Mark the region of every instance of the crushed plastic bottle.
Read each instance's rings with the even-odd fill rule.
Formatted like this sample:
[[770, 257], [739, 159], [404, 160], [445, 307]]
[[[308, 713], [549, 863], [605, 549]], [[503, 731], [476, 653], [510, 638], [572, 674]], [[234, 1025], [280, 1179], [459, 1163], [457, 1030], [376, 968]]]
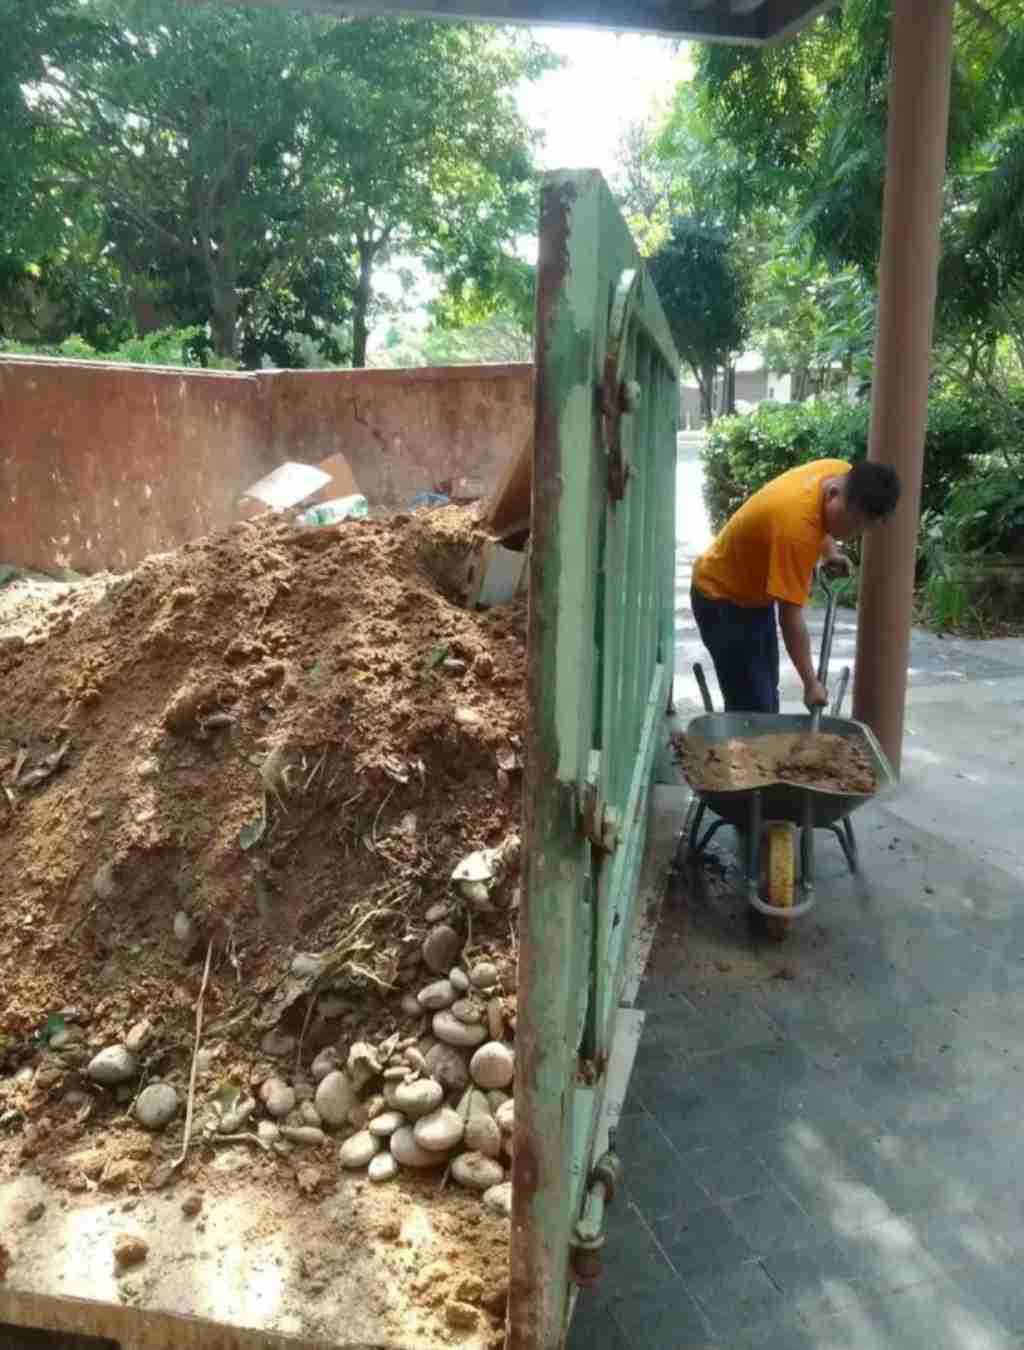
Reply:
[[358, 494], [330, 500], [311, 507], [299, 515], [297, 523], [302, 526], [323, 526], [336, 523], [352, 518], [366, 517], [368, 513], [368, 501], [364, 496]]

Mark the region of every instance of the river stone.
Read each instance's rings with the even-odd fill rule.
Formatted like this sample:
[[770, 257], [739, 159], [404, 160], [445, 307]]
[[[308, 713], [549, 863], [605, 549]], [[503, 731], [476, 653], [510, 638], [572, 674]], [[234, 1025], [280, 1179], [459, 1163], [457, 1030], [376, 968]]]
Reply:
[[328, 1137], [319, 1127], [304, 1125], [285, 1125], [281, 1127], [280, 1132], [284, 1139], [301, 1145], [318, 1146], [328, 1142]]
[[397, 1090], [400, 1085], [399, 1081], [389, 1080], [385, 1080], [382, 1086], [382, 1093], [386, 1108], [392, 1110], [400, 1110], [396, 1097]]
[[410, 993], [406, 993], [402, 995], [401, 1004], [401, 1009], [404, 1014], [411, 1017], [417, 1017], [421, 1016], [424, 1010], [416, 996]]
[[481, 962], [476, 964], [470, 972], [470, 982], [476, 989], [489, 989], [498, 983], [498, 972], [496, 966], [489, 962]]
[[175, 915], [172, 926], [175, 939], [182, 944], [188, 943], [192, 939], [193, 926], [188, 914], [180, 909]]
[[470, 1087], [462, 1096], [459, 1103], [458, 1109], [462, 1118], [468, 1120], [476, 1116], [490, 1117], [491, 1113], [489, 1103], [485, 1094], [474, 1087]]
[[395, 1110], [387, 1110], [370, 1120], [368, 1128], [373, 1135], [383, 1138], [390, 1137], [398, 1129], [406, 1124], [406, 1117], [402, 1112]]
[[311, 1100], [305, 1100], [300, 1103], [299, 1109], [302, 1120], [305, 1125], [319, 1128], [322, 1124], [321, 1118], [319, 1113]]
[[292, 1054], [297, 1046], [295, 1037], [281, 1032], [276, 1029], [270, 1029], [262, 1039], [260, 1048], [263, 1053], [273, 1058], [285, 1058]]
[[452, 1176], [459, 1184], [475, 1190], [485, 1191], [504, 1181], [504, 1170], [501, 1164], [479, 1153], [467, 1152], [458, 1156], [452, 1163]]
[[478, 1024], [482, 1021], [482, 1013], [478, 1006], [470, 999], [459, 999], [451, 1006], [451, 1012], [457, 1019], [465, 1024], [473, 1025]]
[[286, 1116], [294, 1109], [296, 1102], [295, 1091], [284, 1081], [276, 1076], [265, 1081], [260, 1090], [260, 1097], [264, 1104], [268, 1113], [277, 1120]]
[[450, 1007], [456, 1002], [457, 994], [449, 980], [445, 979], [433, 983], [422, 989], [417, 996], [422, 1009], [431, 1012], [436, 1012]]
[[425, 1056], [414, 1046], [409, 1046], [402, 1054], [403, 1061], [412, 1069], [421, 1074], [429, 1074], [427, 1067]]
[[438, 1040], [451, 1046], [467, 1048], [480, 1046], [487, 1036], [487, 1030], [481, 1025], [469, 1025], [461, 1022], [447, 1009], [434, 1014], [432, 1025], [434, 1033]]
[[414, 1127], [414, 1136], [417, 1143], [423, 1148], [433, 1151], [445, 1151], [452, 1148], [461, 1141], [464, 1131], [464, 1124], [458, 1113], [448, 1107], [443, 1106], [418, 1119]]
[[514, 1077], [514, 1056], [512, 1050], [502, 1043], [491, 1041], [481, 1046], [472, 1057], [470, 1064], [470, 1074], [475, 1083], [484, 1090], [503, 1089], [511, 1083]]
[[441, 924], [431, 930], [425, 939], [422, 950], [423, 960], [429, 970], [436, 974], [441, 975], [452, 967], [461, 949], [461, 940], [457, 932], [448, 925]]
[[440, 903], [432, 906], [427, 910], [424, 917], [428, 924], [436, 924], [442, 922], [447, 916], [449, 911], [449, 907], [447, 903]]
[[432, 1079], [420, 1079], [413, 1082], [404, 1082], [399, 1084], [394, 1095], [398, 1109], [414, 1120], [431, 1112], [441, 1105], [444, 1097], [444, 1090], [441, 1085]]
[[[81, 1028], [74, 1026], [66, 1026], [61, 1030], [55, 1033], [49, 1039], [49, 1048], [54, 1051], [62, 1051], [82, 1042], [85, 1038], [85, 1034]], [[135, 1048], [131, 1045], [129, 1036], [126, 1040], [126, 1048], [136, 1054]]]
[[426, 1071], [448, 1091], [462, 1092], [469, 1082], [469, 1075], [467, 1061], [464, 1053], [455, 1047], [442, 1044], [437, 1044], [425, 1056]]
[[135, 1113], [139, 1123], [148, 1129], [155, 1130], [161, 1129], [173, 1119], [178, 1109], [178, 1097], [174, 1088], [164, 1083], [153, 1083], [143, 1089], [135, 1105]]
[[390, 1138], [390, 1151], [397, 1162], [403, 1166], [418, 1168], [433, 1167], [444, 1161], [444, 1155], [424, 1149], [418, 1144], [412, 1126], [402, 1126]]
[[502, 1150], [502, 1136], [497, 1122], [489, 1116], [477, 1115], [470, 1118], [465, 1128], [465, 1141], [467, 1149], [491, 1158], [499, 1158]]
[[87, 1069], [88, 1076], [94, 1081], [105, 1086], [115, 1086], [129, 1081], [137, 1073], [137, 1061], [130, 1051], [123, 1045], [115, 1045], [100, 1051], [90, 1062]]
[[469, 991], [470, 987], [470, 983], [469, 978], [465, 971], [458, 967], [453, 967], [449, 973], [448, 978], [453, 987], [458, 993], [463, 994]]
[[489, 1188], [482, 1197], [484, 1206], [491, 1211], [510, 1217], [512, 1210], [512, 1182], [503, 1182]]
[[383, 1151], [377, 1154], [370, 1161], [367, 1174], [370, 1181], [376, 1183], [382, 1183], [392, 1179], [397, 1175], [399, 1168], [398, 1162], [390, 1152]]
[[272, 1121], [262, 1120], [257, 1123], [257, 1134], [259, 1138], [269, 1143], [277, 1141], [280, 1137], [281, 1133], [279, 1126]]
[[321, 1118], [329, 1125], [340, 1126], [346, 1122], [350, 1111], [357, 1102], [357, 1095], [353, 1086], [345, 1073], [341, 1071], [335, 1070], [326, 1075], [318, 1086], [314, 1101]]
[[514, 1100], [508, 1100], [496, 1109], [495, 1116], [496, 1121], [504, 1135], [512, 1135], [514, 1128]]
[[344, 1142], [339, 1149], [339, 1162], [343, 1168], [358, 1168], [367, 1166], [371, 1160], [383, 1147], [382, 1141], [366, 1130], [362, 1130]]
[[328, 1046], [321, 1050], [313, 1060], [310, 1069], [311, 1076], [316, 1083], [320, 1083], [328, 1074], [337, 1069], [337, 1052], [333, 1046]]
[[[151, 1040], [154, 1030], [151, 1022], [147, 1019], [143, 1019], [132, 1027], [125, 1039], [126, 1048], [133, 1054], [139, 1054]], [[51, 1047], [55, 1040], [51, 1039]]]

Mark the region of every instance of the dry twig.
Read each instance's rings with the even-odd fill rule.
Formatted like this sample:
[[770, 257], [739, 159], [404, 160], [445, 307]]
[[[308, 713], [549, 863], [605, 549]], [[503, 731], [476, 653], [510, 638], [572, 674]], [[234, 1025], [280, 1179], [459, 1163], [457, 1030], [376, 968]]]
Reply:
[[212, 957], [213, 945], [212, 939], [208, 944], [202, 981], [196, 1005], [196, 1019], [195, 1040], [190, 1075], [186, 1114], [185, 1132], [180, 1156], [171, 1166], [172, 1171], [177, 1170], [185, 1160], [189, 1148], [194, 1109], [198, 1056], [201, 1038], [203, 1003], [209, 977]]

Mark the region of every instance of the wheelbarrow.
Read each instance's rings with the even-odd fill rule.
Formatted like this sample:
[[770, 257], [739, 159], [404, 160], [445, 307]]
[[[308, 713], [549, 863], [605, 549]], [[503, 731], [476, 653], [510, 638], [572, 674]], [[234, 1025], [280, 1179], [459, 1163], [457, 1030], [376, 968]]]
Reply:
[[[815, 830], [827, 830], [837, 838], [853, 875], [859, 872], [858, 848], [850, 816], [859, 806], [896, 781], [892, 767], [873, 733], [864, 724], [841, 716], [850, 670], [844, 667], [828, 716], [819, 707], [807, 715], [715, 713], [704, 673], [699, 663], [693, 669], [707, 713], [690, 721], [685, 735], [711, 743], [786, 733], [820, 732], [857, 740], [867, 752], [874, 772], [875, 788], [871, 793], [843, 792], [780, 781], [761, 787], [714, 790], [694, 789], [699, 800], [689, 835], [690, 858], [699, 857], [719, 830], [729, 823], [739, 832], [744, 848], [747, 896], [751, 908], [767, 920], [768, 933], [780, 940], [786, 936], [792, 921], [811, 911], [815, 903]], [[836, 594], [821, 571], [817, 578], [826, 595], [826, 612], [817, 676], [826, 689], [835, 625]], [[800, 900], [795, 903], [798, 849]], [[717, 817], [700, 833], [707, 813]]]

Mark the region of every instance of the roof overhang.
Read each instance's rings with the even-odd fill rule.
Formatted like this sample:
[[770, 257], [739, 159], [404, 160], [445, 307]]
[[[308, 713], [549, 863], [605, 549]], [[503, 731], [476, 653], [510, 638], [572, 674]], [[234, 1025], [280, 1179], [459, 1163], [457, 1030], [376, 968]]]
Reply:
[[466, 20], [534, 25], [576, 25], [655, 34], [686, 39], [750, 45], [761, 45], [785, 39], [818, 15], [833, 7], [839, 0], [354, 0], [257, 0], [261, 3], [338, 15], [401, 14], [449, 20]]

